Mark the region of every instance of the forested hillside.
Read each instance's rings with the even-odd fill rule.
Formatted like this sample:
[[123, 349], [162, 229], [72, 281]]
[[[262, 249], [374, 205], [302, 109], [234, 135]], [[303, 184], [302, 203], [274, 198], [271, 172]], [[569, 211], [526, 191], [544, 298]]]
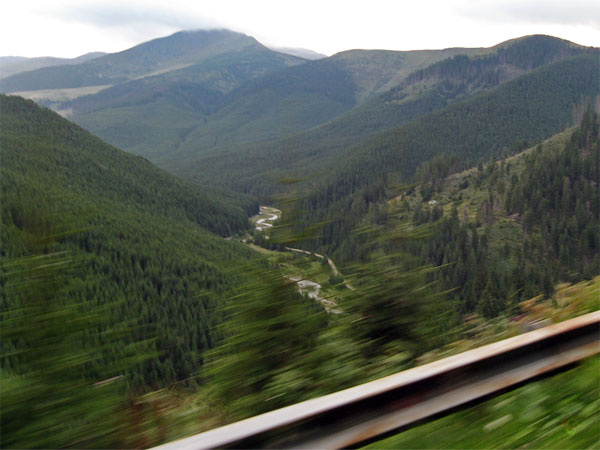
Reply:
[[356, 103], [356, 96], [357, 87], [350, 72], [345, 69], [344, 65], [325, 59], [321, 59], [267, 74], [249, 81], [227, 95], [223, 102], [222, 107], [209, 117], [206, 124], [200, 124], [180, 142], [176, 151], [168, 154], [164, 153], [160, 159], [160, 163], [182, 161], [182, 154], [201, 154], [209, 150], [217, 148], [224, 149], [233, 144], [241, 144], [275, 138], [312, 128], [352, 108]]
[[388, 101], [401, 101], [415, 91], [429, 90], [433, 87], [437, 88], [437, 96], [446, 97], [464, 95], [465, 91], [475, 91], [494, 86], [514, 78], [526, 72], [551, 63], [561, 59], [588, 51], [584, 48], [563, 40], [548, 36], [540, 35], [534, 35], [500, 44], [494, 51], [481, 55], [468, 56], [464, 55], [457, 55], [411, 73], [402, 83], [387, 92], [384, 98]]
[[[350, 148], [389, 129], [399, 126], [491, 89], [543, 66], [567, 57], [591, 51], [566, 41], [547, 36], [528, 36], [502, 45], [497, 48], [463, 51], [456, 49], [457, 55], [443, 59], [426, 67], [413, 64], [410, 72], [412, 53], [402, 54], [404, 65], [398, 64], [396, 75], [402, 72], [403, 76], [391, 77], [395, 83], [389, 91], [381, 87], [350, 110], [315, 128], [280, 139], [243, 145], [243, 140], [231, 140], [229, 147], [216, 140], [204, 141], [195, 139], [196, 135], [192, 133], [181, 148], [188, 151], [173, 154], [163, 165], [170, 170], [200, 183], [219, 184], [259, 195], [269, 195], [282, 189], [275, 181], [287, 172], [288, 176], [301, 177], [317, 176], [323, 165], [336, 166], [341, 156]], [[367, 58], [369, 52], [344, 53], [332, 57], [331, 63], [339, 60], [353, 62], [352, 56], [360, 61]], [[354, 78], [358, 96], [360, 83], [366, 84], [371, 70], [363, 68], [355, 73], [362, 74], [363, 79]], [[271, 119], [272, 126], [276, 129], [285, 116]], [[288, 71], [310, 70], [309, 65], [290, 69]], [[382, 82], [382, 86], [389, 86], [389, 82]], [[273, 135], [265, 132], [265, 138]]]
[[[413, 206], [413, 221], [417, 224], [432, 223], [431, 236], [411, 250], [435, 266], [444, 266], [434, 277], [440, 284], [440, 289], [456, 289], [453, 295], [463, 312], [478, 311], [485, 317], [491, 317], [517, 307], [520, 301], [540, 293], [550, 297], [557, 282], [589, 280], [600, 273], [600, 200], [598, 188], [600, 177], [600, 143], [598, 115], [588, 110], [581, 124], [565, 142], [550, 142], [539, 145], [519, 157], [488, 164], [486, 168], [457, 176], [439, 193], [429, 194], [428, 183], [420, 188], [421, 196]], [[432, 208], [423, 200], [430, 196], [441, 200]]]
[[[456, 158], [441, 156], [420, 170], [419, 183], [392, 200], [373, 206], [371, 213], [344, 241], [347, 261], [343, 268], [351, 287], [336, 276], [329, 281], [338, 290], [337, 305], [344, 313], [324, 318], [290, 300], [289, 284], [278, 284], [271, 271], [262, 268], [263, 283], [246, 288], [228, 325], [228, 339], [211, 355], [215, 358], [210, 373], [217, 397], [225, 400], [228, 414], [241, 418], [336, 390], [413, 366], [444, 354], [453, 354], [484, 343], [517, 334], [535, 317], [539, 319], [541, 312], [563, 318], [577, 310], [590, 311], [598, 308], [597, 294], [600, 269], [600, 198], [598, 193], [600, 141], [598, 115], [590, 109], [583, 114], [581, 125], [523, 152], [522, 143], [502, 159], [459, 174]], [[278, 249], [291, 240], [304, 238], [316, 229], [302, 228], [297, 235], [284, 227], [275, 229], [264, 243]], [[528, 439], [540, 437], [534, 426]], [[575, 287], [559, 282], [576, 282]]]
[[[205, 128], [206, 119], [229, 103], [227, 94], [251, 79], [272, 71], [277, 71], [292, 63], [303, 62], [298, 59], [287, 60], [287, 56], [270, 51], [257, 43], [253, 46], [242, 47], [200, 62], [191, 61], [185, 66], [165, 73], [116, 84], [95, 94], [80, 97], [72, 101], [53, 104], [54, 108], [67, 112], [76, 122], [110, 142], [128, 151], [148, 157], [156, 161], [171, 155], [188, 135], [198, 128]], [[216, 139], [218, 130], [209, 136]]]
[[[215, 343], [216, 325], [221, 321], [216, 308], [238, 281], [238, 276], [229, 270], [237, 263], [251, 257], [249, 250], [222, 237], [248, 228], [247, 214], [257, 205], [230, 194], [208, 193], [153, 166], [145, 159], [127, 154], [110, 146], [50, 111], [18, 97], [1, 96], [2, 194], [2, 290], [1, 309], [4, 322], [19, 310], [22, 295], [10, 294], [8, 290], [14, 283], [9, 266], [15, 262], [39, 254], [57, 255], [65, 252], [72, 263], [56, 274], [56, 303], [77, 305], [85, 310], [103, 307], [102, 325], [89, 328], [69, 345], [95, 348], [107, 330], [123, 332], [125, 341], [117, 340], [100, 349], [96, 359], [86, 365], [85, 376], [95, 381], [120, 374], [124, 388], [138, 392], [167, 385], [193, 375], [202, 364], [202, 353]], [[136, 339], [152, 339], [146, 348], [148, 358], [120, 372], [110, 374], [110, 368], [121, 361], [131, 351], [126, 345]], [[23, 348], [27, 340], [3, 340], [2, 370], [19, 370], [18, 357], [14, 360], [8, 355]]]
[[144, 43], [122, 52], [110, 54], [78, 65], [56, 66], [16, 75], [0, 81], [0, 92], [26, 91], [22, 94], [77, 120], [80, 124], [114, 145], [129, 151], [152, 158], [172, 150], [193, 130], [206, 120], [206, 116], [222, 107], [224, 103], [224, 95], [252, 78], [293, 65], [304, 63], [303, 59], [269, 50], [249, 36], [225, 30], [200, 30], [178, 33]]
[[311, 212], [307, 219], [314, 223], [328, 221], [317, 244], [332, 250], [338, 249], [348, 232], [354, 228], [375, 203], [386, 199], [388, 189], [411, 182], [418, 166], [438, 155], [456, 155], [458, 168], [464, 169], [476, 165], [478, 161], [499, 157], [517, 142], [535, 142], [558, 132], [568, 126], [573, 120], [574, 104], [593, 100], [600, 93], [597, 81], [600, 75], [596, 52], [569, 58], [544, 67], [469, 99], [382, 134], [349, 150], [339, 163], [323, 170], [330, 175], [303, 200], [299, 208]]
[[[260, 47], [245, 47], [237, 52], [202, 62], [202, 64], [149, 78], [142, 83], [137, 81], [117, 86], [89, 96], [56, 105], [59, 110], [70, 111], [74, 120], [110, 142], [129, 151], [149, 157], [155, 162], [179, 175], [188, 175], [189, 163], [209, 152], [221, 153], [242, 146], [241, 152], [248, 145], [261, 145], [267, 140], [279, 138], [315, 127], [349, 110], [390, 83], [399, 82], [412, 71], [451, 55], [476, 51], [472, 49], [459, 49], [406, 52], [378, 51], [351, 51], [316, 61], [276, 68], [275, 62], [280, 63], [281, 55]], [[212, 75], [212, 85], [198, 84], [206, 78], [206, 72]], [[268, 67], [262, 74], [252, 67]], [[209, 183], [230, 174], [225, 171]], [[230, 84], [233, 78], [247, 83]], [[208, 168], [207, 174], [216, 172]], [[204, 164], [198, 163], [201, 172]], [[204, 92], [208, 86], [212, 91]]]
[[[600, 179], [600, 143], [598, 114], [588, 109], [577, 129], [568, 131], [513, 157], [506, 155], [499, 161], [494, 160], [475, 169], [455, 174], [460, 165], [456, 158], [443, 156], [424, 166], [419, 173], [420, 183], [372, 213], [370, 218], [384, 233], [396, 234], [410, 223], [410, 228], [425, 230], [422, 239], [405, 239], [399, 247], [416, 258], [417, 264], [439, 267], [428, 275], [429, 281], [442, 291], [447, 292], [457, 317], [476, 312], [487, 318], [518, 311], [520, 301], [541, 294], [551, 298], [556, 283], [589, 280], [600, 273], [600, 200], [598, 186]], [[373, 245], [356, 232], [343, 242], [340, 254], [348, 258], [357, 258]]]

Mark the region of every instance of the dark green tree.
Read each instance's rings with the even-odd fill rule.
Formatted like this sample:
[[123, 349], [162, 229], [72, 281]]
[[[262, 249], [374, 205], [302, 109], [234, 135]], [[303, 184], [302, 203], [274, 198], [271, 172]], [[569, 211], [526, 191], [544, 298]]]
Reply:
[[295, 282], [285, 279], [277, 269], [267, 267], [265, 262], [257, 266], [244, 269], [252, 280], [241, 287], [239, 293], [228, 300], [228, 319], [223, 326], [224, 339], [220, 345], [209, 354], [210, 366], [208, 370], [216, 394], [234, 418], [244, 417], [268, 411], [284, 405], [286, 401], [298, 400], [298, 396], [266, 397], [264, 391], [277, 389], [275, 385], [286, 378], [285, 373], [295, 368], [313, 350], [321, 322], [314, 307], [315, 302], [300, 295]]

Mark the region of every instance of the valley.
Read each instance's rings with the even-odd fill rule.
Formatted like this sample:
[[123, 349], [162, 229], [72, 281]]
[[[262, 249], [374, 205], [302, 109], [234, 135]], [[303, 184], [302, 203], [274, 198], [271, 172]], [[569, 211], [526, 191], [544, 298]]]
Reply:
[[[0, 291], [2, 403], [2, 448], [145, 448], [351, 387], [527, 331], [532, 323], [555, 323], [599, 309], [600, 249], [600, 50], [547, 35], [522, 36], [487, 47], [459, 47], [436, 50], [345, 50], [328, 56], [300, 49], [276, 50], [245, 34], [222, 28], [176, 32], [114, 53], [90, 53], [77, 58], [0, 58], [0, 182], [1, 204]], [[598, 402], [586, 403], [584, 391], [597, 392], [597, 357], [564, 375], [527, 386], [470, 410], [456, 413], [375, 444], [380, 448], [453, 447], [463, 439], [467, 446], [593, 446]], [[576, 421], [577, 436], [562, 432], [561, 423]], [[569, 389], [551, 399], [558, 384]]]
[[[282, 272], [286, 278], [296, 284], [301, 295], [306, 295], [311, 299], [323, 305], [326, 312], [334, 314], [342, 314], [341, 310], [337, 309], [336, 294], [334, 288], [339, 289], [332, 280], [341, 275], [332, 260], [320, 254], [285, 246], [282, 251], [268, 250], [251, 243], [252, 237], [247, 235], [241, 240], [260, 253], [267, 255], [272, 262], [282, 268]], [[274, 222], [281, 218], [281, 211], [273, 207], [265, 206], [259, 206], [259, 214], [250, 218], [251, 223], [254, 223], [254, 229], [261, 234], [260, 238], [267, 242], [269, 238], [268, 230], [274, 226]], [[326, 261], [332, 271], [330, 275], [322, 264], [314, 264], [320, 260], [320, 262]], [[352, 289], [347, 282], [344, 287]], [[319, 279], [321, 284], [310, 279]], [[297, 254], [290, 258], [288, 253]], [[328, 288], [323, 288], [323, 283]]]

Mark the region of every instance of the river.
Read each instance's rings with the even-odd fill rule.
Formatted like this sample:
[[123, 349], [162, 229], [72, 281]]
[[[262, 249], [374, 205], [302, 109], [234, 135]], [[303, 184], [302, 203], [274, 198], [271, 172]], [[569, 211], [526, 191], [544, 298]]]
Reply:
[[[299, 277], [292, 277], [291, 280], [297, 283], [300, 293], [305, 293], [311, 298], [319, 302], [323, 305], [327, 312], [335, 314], [341, 313], [341, 311], [335, 307], [338, 305], [333, 301], [320, 296], [321, 285], [309, 280], [304, 280]], [[250, 218], [255, 224], [255, 230], [260, 231], [264, 231], [269, 228], [273, 227], [273, 223], [281, 217], [281, 211], [275, 208], [268, 206], [259, 206], [259, 214]], [[339, 277], [340, 273], [334, 263], [329, 257], [316, 253], [305, 250], [289, 247], [285, 247], [286, 251], [301, 253], [322, 259], [326, 259], [334, 275]], [[345, 283], [346, 287], [352, 290], [355, 290], [349, 283]]]

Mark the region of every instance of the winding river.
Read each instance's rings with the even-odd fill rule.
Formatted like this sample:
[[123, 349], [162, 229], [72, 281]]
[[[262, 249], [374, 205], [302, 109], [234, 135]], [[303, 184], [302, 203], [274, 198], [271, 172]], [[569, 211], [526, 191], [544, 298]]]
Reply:
[[[298, 288], [301, 293], [305, 293], [311, 298], [321, 303], [329, 313], [340, 314], [340, 310], [336, 308], [337, 304], [333, 301], [319, 296], [321, 285], [312, 281], [300, 279], [299, 277], [289, 278], [298, 284]], [[263, 231], [269, 228], [273, 227], [273, 223], [281, 217], [281, 211], [275, 208], [267, 206], [260, 206], [258, 215], [252, 218], [255, 222], [255, 230], [259, 231]], [[285, 247], [286, 251], [301, 253], [322, 259], [326, 259], [334, 275], [341, 275], [334, 263], [329, 257], [316, 253], [305, 250], [289, 247]], [[352, 290], [355, 290], [349, 283], [345, 283], [346, 287]]]

